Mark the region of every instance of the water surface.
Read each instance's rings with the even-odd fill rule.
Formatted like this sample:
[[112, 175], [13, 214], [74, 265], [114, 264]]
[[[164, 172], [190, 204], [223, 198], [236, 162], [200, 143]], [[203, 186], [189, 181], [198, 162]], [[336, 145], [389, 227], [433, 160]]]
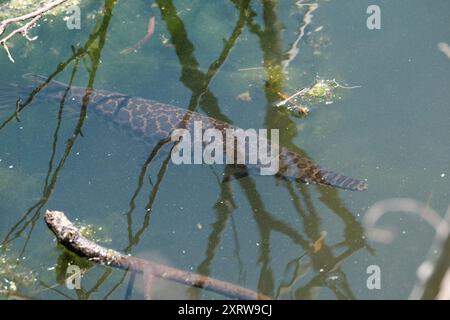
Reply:
[[[130, 275], [125, 272], [90, 264], [74, 257], [57, 244], [42, 219], [46, 209], [63, 210], [69, 217], [96, 230], [94, 238], [108, 247], [227, 281], [276, 297], [296, 299], [407, 299], [416, 281], [416, 270], [427, 254], [435, 232], [424, 220], [397, 212], [386, 215], [379, 223], [397, 228], [396, 239], [386, 245], [367, 238], [361, 222], [369, 207], [388, 198], [410, 198], [428, 204], [443, 216], [449, 204], [450, 60], [437, 48], [440, 42], [450, 43], [449, 1], [378, 1], [382, 13], [381, 30], [368, 30], [366, 9], [372, 1], [317, 1], [303, 7], [294, 1], [86, 1], [81, 2], [81, 30], [68, 30], [62, 15], [47, 17], [31, 32], [40, 38], [32, 44], [18, 37], [10, 41], [15, 65], [4, 56], [0, 57], [0, 198], [2, 255], [15, 267], [17, 294], [44, 299], [124, 299]], [[249, 177], [222, 184], [222, 166], [175, 166], [164, 155], [144, 166], [151, 149], [93, 114], [85, 117], [80, 105], [34, 101], [13, 118], [17, 96], [4, 90], [11, 83], [23, 84], [22, 74], [29, 72], [46, 76], [54, 75], [60, 81], [156, 100], [206, 114], [244, 128], [279, 128], [281, 143], [332, 170], [369, 181], [369, 191], [351, 192], [323, 186], [286, 183], [271, 177]], [[289, 95], [314, 83], [318, 77], [361, 88], [341, 91], [332, 104], [310, 103], [310, 114], [302, 119], [275, 107], [278, 91]], [[220, 296], [163, 281], [155, 283], [156, 298], [216, 298]], [[88, 268], [80, 291], [67, 290], [62, 280], [69, 262]], [[379, 265], [381, 272], [381, 290], [370, 290], [366, 283], [369, 265]], [[137, 52], [121, 53], [144, 37], [151, 16], [155, 16], [155, 33]], [[298, 43], [298, 52], [288, 64], [286, 54], [307, 24]], [[313, 253], [310, 247], [326, 231], [326, 237], [321, 249]], [[143, 299], [142, 291], [137, 287], [130, 298]], [[305, 273], [292, 282], [296, 265]], [[22, 281], [23, 275], [31, 270], [34, 281]], [[236, 98], [248, 91], [251, 102]], [[0, 276], [12, 280], [10, 274]]]

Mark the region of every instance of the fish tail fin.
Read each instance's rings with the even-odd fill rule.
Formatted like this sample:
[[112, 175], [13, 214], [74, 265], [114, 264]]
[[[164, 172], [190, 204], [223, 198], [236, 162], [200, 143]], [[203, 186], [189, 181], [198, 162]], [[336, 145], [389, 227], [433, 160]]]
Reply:
[[293, 152], [284, 150], [280, 154], [280, 169], [279, 167], [278, 175], [284, 178], [294, 180], [305, 183], [314, 183], [331, 186], [343, 189], [355, 191], [363, 191], [369, 188], [366, 181], [352, 178], [336, 172], [325, 169], [317, 165], [310, 159]]
[[353, 178], [342, 174], [325, 169], [319, 167], [315, 175], [315, 179], [317, 183], [323, 184], [343, 189], [354, 191], [364, 191], [368, 189], [368, 185], [367, 181]]

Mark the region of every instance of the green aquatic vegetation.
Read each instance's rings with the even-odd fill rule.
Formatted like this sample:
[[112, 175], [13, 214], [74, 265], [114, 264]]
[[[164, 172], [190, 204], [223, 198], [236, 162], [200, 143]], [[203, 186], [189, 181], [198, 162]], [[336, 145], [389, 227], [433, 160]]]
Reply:
[[75, 219], [75, 221], [74, 225], [79, 229], [81, 234], [85, 237], [89, 239], [98, 243], [111, 243], [112, 239], [108, 234], [105, 227], [92, 224], [88, 224]]
[[315, 104], [324, 104], [328, 105], [333, 103], [337, 100], [341, 100], [341, 96], [338, 93], [338, 89], [352, 89], [361, 87], [359, 86], [344, 86], [340, 84], [334, 79], [330, 80], [318, 78], [312, 86], [304, 88], [290, 96], [285, 95], [284, 93], [278, 92], [278, 94], [283, 100], [277, 103], [276, 106], [284, 109], [297, 116], [304, 116], [308, 115], [310, 110], [308, 105]]
[[314, 99], [319, 101], [323, 101], [324, 100], [329, 101], [333, 99], [335, 95], [334, 89], [339, 86], [335, 80], [321, 80], [323, 79], [316, 81], [316, 83], [310, 88], [305, 92], [304, 97], [308, 99]]
[[56, 282], [60, 284], [64, 284], [67, 278], [67, 268], [71, 265], [75, 265], [79, 267], [83, 272], [93, 266], [89, 260], [79, 256], [67, 250], [63, 250], [58, 257], [53, 271], [56, 277]]
[[[11, 293], [21, 290], [19, 288], [30, 287], [36, 283], [37, 279], [37, 275], [33, 271], [26, 268], [22, 263], [26, 260], [25, 257], [19, 258], [15, 258], [9, 255], [9, 251], [7, 248], [4, 253], [0, 254], [0, 291], [4, 293]], [[1, 247], [0, 245], [0, 249], [4, 249]]]

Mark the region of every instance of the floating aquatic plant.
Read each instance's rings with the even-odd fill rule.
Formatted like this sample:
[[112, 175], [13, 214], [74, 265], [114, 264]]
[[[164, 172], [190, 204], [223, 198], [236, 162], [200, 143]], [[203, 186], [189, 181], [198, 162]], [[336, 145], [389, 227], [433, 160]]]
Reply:
[[288, 96], [284, 93], [278, 92], [278, 94], [283, 100], [277, 103], [276, 106], [284, 108], [296, 116], [305, 116], [309, 114], [310, 110], [307, 105], [313, 103], [324, 103], [328, 105], [333, 103], [333, 102], [341, 97], [336, 93], [336, 89], [352, 89], [361, 87], [359, 86], [344, 86], [340, 84], [334, 79], [330, 80], [324, 79], [317, 79], [315, 83], [310, 87], [304, 88], [292, 95]]
[[308, 91], [307, 89], [304, 95], [305, 98], [314, 99], [321, 101], [322, 100], [329, 100], [333, 98], [334, 94], [334, 89], [339, 85], [334, 81], [336, 80], [318, 80]]
[[83, 236], [93, 241], [100, 243], [110, 243], [112, 242], [112, 238], [107, 236], [105, 230], [102, 226], [98, 226], [91, 224], [89, 224], [75, 220], [75, 225]]

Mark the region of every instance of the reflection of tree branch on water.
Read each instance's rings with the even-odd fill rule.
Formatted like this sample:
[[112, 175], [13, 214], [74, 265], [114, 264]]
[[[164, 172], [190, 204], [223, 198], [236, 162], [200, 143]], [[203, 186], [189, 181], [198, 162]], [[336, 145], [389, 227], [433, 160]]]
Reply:
[[[194, 112], [199, 104], [207, 113], [215, 118], [230, 123], [232, 121], [222, 114], [217, 103], [217, 99], [208, 88], [211, 82], [229, 55], [244, 27], [249, 4], [249, 0], [240, 1], [233, 1], [236, 7], [239, 11], [239, 17], [229, 39], [225, 41], [224, 47], [218, 58], [211, 64], [206, 73], [199, 71], [199, 64], [194, 55], [194, 47], [188, 38], [183, 22], [179, 17], [176, 9], [170, 0], [156, 1], [160, 9], [163, 20], [165, 21], [182, 68], [182, 75], [180, 80], [193, 92], [187, 109]], [[145, 231], [149, 225], [153, 204], [156, 199], [160, 184], [163, 178], [170, 160], [170, 151], [160, 167], [156, 182], [152, 187], [148, 202], [145, 207], [145, 213], [141, 227], [134, 233], [132, 229], [133, 221], [132, 214], [136, 207], [135, 202], [143, 187], [147, 170], [151, 162], [159, 151], [165, 145], [167, 141], [162, 141], [154, 147], [147, 160], [141, 168], [136, 189], [131, 198], [129, 209], [127, 212], [129, 243], [124, 252], [131, 252], [133, 246], [137, 245], [141, 236]], [[185, 118], [189, 117], [188, 113]]]
[[[24, 254], [27, 244], [30, 238], [36, 222], [40, 215], [40, 211], [49, 198], [60, 172], [66, 159], [70, 152], [65, 152], [65, 156], [55, 170], [55, 174], [52, 175], [58, 140], [59, 131], [61, 127], [62, 117], [65, 105], [65, 100], [69, 91], [78, 67], [78, 60], [76, 60], [72, 72], [68, 87], [65, 91], [60, 102], [60, 105], [57, 116], [57, 124], [53, 136], [52, 150], [48, 166], [49, 165], [43, 188], [44, 192], [40, 200], [28, 210], [25, 214], [10, 230], [3, 242], [5, 244], [21, 236], [22, 232], [31, 224], [30, 230], [23, 246], [20, 256]], [[34, 215], [27, 222], [26, 219], [33, 211], [35, 211]], [[27, 101], [31, 102], [34, 95], [33, 93]], [[19, 230], [15, 231], [21, 224], [22, 226]], [[40, 87], [41, 90], [44, 87]], [[40, 91], [36, 91], [37, 94]]]
[[395, 229], [391, 227], [383, 227], [377, 226], [378, 222], [384, 215], [396, 213], [410, 214], [419, 216], [421, 220], [426, 222], [434, 229], [435, 233], [434, 239], [428, 253], [428, 257], [418, 268], [416, 272], [418, 280], [408, 298], [414, 300], [420, 299], [427, 300], [435, 299], [442, 300], [446, 300], [450, 299], [450, 204], [443, 218], [427, 203], [422, 203], [416, 200], [408, 198], [392, 198], [380, 201], [374, 204], [369, 208], [364, 216], [363, 223], [367, 236], [374, 241], [385, 243], [391, 243], [394, 239], [396, 235]]
[[[182, 75], [180, 80], [193, 92], [187, 109], [194, 112], [199, 103], [207, 113], [217, 119], [230, 123], [232, 122], [224, 115], [220, 111], [217, 100], [208, 88], [211, 82], [229, 55], [243, 29], [245, 22], [249, 0], [241, 1], [243, 2], [233, 1], [240, 14], [230, 38], [225, 42], [224, 47], [218, 58], [211, 64], [206, 73], [199, 71], [199, 64], [194, 55], [194, 46], [188, 37], [183, 22], [178, 15], [176, 9], [171, 0], [162, 0], [156, 2], [160, 8], [162, 17], [166, 24], [182, 69], [181, 71]], [[132, 197], [127, 215], [128, 222], [129, 244], [126, 250], [128, 253], [132, 246], [136, 245], [140, 234], [142, 234], [149, 224], [151, 209], [170, 158], [170, 151], [168, 154], [158, 174], [158, 178], [157, 182], [153, 187], [146, 208], [143, 225], [137, 233], [133, 236], [132, 227], [133, 221], [132, 214], [136, 207], [135, 202], [143, 186], [144, 180], [148, 167], [154, 156], [164, 145], [166, 141], [164, 141], [154, 147], [149, 157], [142, 167], [139, 175], [137, 187]], [[188, 119], [189, 115], [187, 113], [184, 119]], [[207, 108], [203, 106], [207, 104]]]
[[[300, 244], [305, 251], [309, 251], [309, 246], [310, 242], [303, 239], [298, 233], [283, 222], [273, 218], [266, 210], [252, 181], [240, 181], [246, 196], [248, 198], [254, 213], [258, 211], [258, 215], [254, 214], [255, 219], [259, 227], [263, 245], [261, 247], [261, 260], [263, 264], [260, 282], [260, 286], [269, 283], [268, 288], [259, 287], [261, 291], [269, 295], [274, 292], [274, 284], [270, 281], [272, 277], [267, 282], [264, 275], [272, 273], [268, 262], [270, 260], [268, 245], [271, 228], [286, 235], [292, 239], [294, 243]], [[278, 35], [280, 29], [279, 25], [272, 23], [276, 16], [274, 13], [275, 6], [275, 2], [267, 0], [264, 4], [266, 10], [263, 16], [270, 21], [269, 26], [275, 26], [276, 30], [270, 29], [262, 31], [261, 28], [253, 23], [251, 27], [265, 41], [261, 41], [263, 50], [265, 55], [265, 66], [268, 71], [268, 85], [267, 87], [268, 101], [273, 100], [280, 88], [283, 77], [281, 65], [282, 59], [281, 44]], [[196, 270], [202, 274], [210, 274], [210, 266], [214, 258], [215, 252], [220, 242], [221, 236], [226, 228], [228, 219], [235, 208], [231, 190], [229, 184], [221, 184], [221, 196], [217, 201], [215, 206], [217, 217], [217, 221], [212, 225], [213, 229], [208, 240], [208, 245], [205, 258]], [[345, 294], [341, 293], [331, 285], [329, 287], [335, 292], [338, 297], [354, 297], [345, 283], [340, 287], [344, 288]], [[335, 258], [329, 257], [326, 262], [335, 261], [335, 264], [331, 263], [330, 270], [337, 265], [340, 260], [349, 255], [349, 251]], [[317, 224], [313, 224], [317, 230], [309, 235], [311, 239], [316, 239], [319, 233], [318, 226], [319, 220]], [[269, 108], [269, 113], [273, 117], [267, 116], [267, 118], [272, 119], [279, 118], [275, 111]], [[294, 128], [294, 124], [287, 119], [287, 126], [285, 122], [282, 126], [274, 126], [277, 127], [290, 127]], [[276, 47], [279, 51], [274, 55], [272, 51], [266, 49]], [[199, 291], [192, 290], [191, 293], [198, 298]], [[254, 16], [246, 13], [248, 21]], [[311, 201], [308, 210], [314, 209]], [[293, 129], [291, 139], [297, 132]], [[277, 42], [280, 46], [274, 46]], [[275, 40], [271, 37], [276, 36]]]
[[[232, 216], [233, 211], [237, 208], [236, 204], [233, 198], [233, 193], [231, 187], [230, 179], [233, 175], [233, 169], [226, 165], [222, 181], [218, 180], [219, 186], [221, 191], [219, 197], [214, 206], [216, 221], [211, 224], [212, 230], [208, 238], [207, 247], [205, 253], [205, 257], [196, 269], [198, 273], [207, 275], [211, 274], [211, 265], [215, 256], [215, 252], [220, 244], [222, 236], [228, 224], [228, 221]], [[194, 288], [190, 292], [191, 299], [199, 298], [200, 292]], [[240, 240], [235, 236], [234, 238], [236, 246], [239, 246], [238, 241]], [[242, 277], [242, 268], [238, 271]]]
[[[283, 83], [281, 27], [277, 21], [276, 10], [276, 1], [264, 1], [264, 20], [267, 27], [263, 30], [253, 22], [248, 0], [242, 1], [233, 1], [240, 14], [230, 38], [226, 41], [222, 52], [217, 60], [213, 62], [206, 73], [201, 72], [194, 54], [194, 47], [188, 38], [183, 22], [178, 16], [172, 2], [168, 0], [158, 0], [161, 14], [171, 35], [173, 44], [182, 68], [181, 80], [192, 92], [188, 109], [194, 111], [198, 105], [210, 116], [231, 123], [221, 112], [216, 98], [209, 89], [209, 85], [227, 58], [246, 24], [259, 37], [264, 56], [264, 64], [267, 74], [266, 96], [269, 103], [266, 114], [266, 124], [268, 128], [288, 128], [286, 144], [298, 153], [306, 154], [291, 142], [297, 134], [294, 123], [285, 117], [281, 117], [270, 104], [275, 98]], [[311, 257], [315, 270], [326, 263], [329, 267], [328, 271], [337, 271], [344, 260], [361, 246], [351, 246], [347, 237], [345, 243], [350, 249], [334, 258], [331, 248], [326, 246], [317, 254], [311, 254], [310, 245], [320, 234], [320, 219], [314, 208], [308, 188], [301, 188], [301, 194], [304, 198], [306, 209], [301, 209], [300, 196], [295, 193], [296, 185], [288, 183], [290, 193], [296, 204], [297, 211], [304, 222], [306, 234], [311, 241], [306, 240], [296, 229], [276, 218], [267, 211], [252, 179], [244, 179], [239, 182], [252, 209], [253, 217], [257, 225], [261, 239], [260, 258], [262, 268], [258, 288], [263, 293], [270, 295], [276, 292], [275, 280], [270, 263], [270, 237], [273, 230], [285, 235]], [[93, 63], [89, 83], [74, 136], [70, 139], [63, 157], [50, 179], [54, 154], [53, 150], [46, 182], [45, 195], [10, 232], [6, 240], [11, 241], [10, 234], [15, 233], [15, 238], [19, 237], [29, 224], [33, 226], [55, 185], [59, 173], [77, 138], [80, 134], [89, 100], [89, 92], [93, 85], [97, 65], [90, 54]], [[209, 275], [212, 261], [224, 230], [235, 207], [230, 183], [221, 183], [221, 196], [215, 206], [217, 218], [209, 238], [205, 259], [198, 267], [199, 274]], [[150, 193], [142, 226], [134, 233], [132, 229], [132, 214], [135, 209], [135, 201], [142, 189], [148, 167], [159, 149], [155, 148], [141, 169], [138, 179], [138, 185], [131, 199], [128, 213], [129, 243], [125, 251], [129, 253], [138, 242], [150, 223], [151, 210], [168, 165], [169, 156], [163, 161], [156, 182]], [[343, 220], [349, 234], [354, 234], [353, 230], [360, 226], [353, 216], [342, 204], [334, 189], [318, 187], [324, 203]], [[49, 78], [48, 82], [66, 67], [70, 63], [90, 53], [90, 47], [96, 40], [103, 40], [97, 48], [98, 59], [104, 42], [114, 1], [106, 1], [105, 6], [109, 8], [99, 29], [93, 33], [83, 49], [79, 50]], [[108, 269], [93, 288], [81, 296], [86, 298], [103, 284], [112, 272]], [[318, 274], [308, 285], [304, 286], [305, 290], [314, 286], [324, 286], [326, 275]], [[353, 297], [349, 289], [337, 289], [332, 285], [328, 285], [335, 293], [337, 297]], [[108, 296], [124, 282], [125, 274], [107, 295]], [[23, 105], [19, 105], [18, 112], [22, 111], [29, 99]], [[26, 220], [33, 210], [37, 211], [31, 219]], [[56, 146], [58, 131], [55, 131], [54, 146]], [[13, 114], [8, 122], [14, 119], [17, 114]], [[6, 122], [0, 125], [0, 129], [5, 126]], [[347, 287], [345, 282], [340, 288]]]
[[133, 224], [132, 214], [136, 207], [136, 201], [143, 187], [148, 167], [157, 154], [168, 142], [167, 138], [166, 140], [160, 141], [154, 148], [142, 167], [139, 174], [137, 187], [130, 200], [129, 209], [125, 214], [127, 216], [128, 232], [128, 246], [123, 250], [127, 253], [131, 252], [133, 247], [139, 243], [140, 237], [148, 227], [150, 222], [150, 218], [154, 201], [156, 200], [156, 196], [170, 160], [170, 156], [167, 156], [163, 162], [157, 175], [157, 180], [155, 184], [152, 184], [152, 188], [147, 205], [145, 207], [145, 213], [141, 227], [134, 233], [132, 228]]
[[[95, 79], [96, 72], [100, 61], [100, 54], [106, 39], [106, 34], [115, 2], [115, 0], [106, 0], [105, 5], [105, 15], [102, 22], [86, 43], [84, 47], [75, 52], [73, 56], [63, 63], [59, 64], [56, 71], [44, 82], [34, 90], [32, 92], [24, 103], [19, 105], [19, 108], [8, 118], [0, 125], [0, 130], [16, 118], [16, 112], [20, 112], [32, 103], [36, 95], [55, 77], [67, 67], [71, 63], [76, 61], [72, 73], [71, 81], [73, 81], [77, 68], [79, 59], [87, 54], [91, 57], [92, 66], [88, 83], [81, 108], [79, 118], [75, 126], [73, 133], [66, 143], [66, 147], [62, 157], [56, 169], [52, 172], [53, 164], [59, 129], [61, 125], [61, 116], [64, 106], [66, 96], [70, 86], [67, 89], [61, 100], [60, 108], [58, 112], [57, 126], [54, 135], [54, 140], [52, 144], [52, 152], [50, 160], [48, 173], [45, 182], [43, 195], [38, 203], [29, 209], [24, 216], [11, 230], [3, 242], [7, 243], [12, 240], [8, 237], [22, 224], [24, 224], [20, 230], [16, 232], [14, 238], [20, 236], [23, 230], [27, 227], [29, 223], [33, 223], [39, 218], [40, 210], [48, 200], [55, 186], [58, 177], [71, 151], [74, 144], [81, 133], [81, 129], [85, 120], [90, 97]], [[26, 221], [27, 217], [35, 209], [35, 214], [31, 219]]]
[[225, 122], [232, 123], [226, 116], [222, 114], [218, 105], [217, 99], [208, 88], [211, 82], [229, 55], [244, 27], [249, 4], [249, 0], [233, 1], [239, 13], [239, 17], [229, 39], [224, 43], [224, 47], [220, 55], [210, 66], [206, 73], [199, 70], [199, 64], [194, 55], [194, 47], [189, 38], [183, 22], [177, 13], [176, 9], [171, 0], [157, 0], [156, 2], [160, 8], [162, 19], [166, 22], [167, 28], [171, 36], [171, 40], [182, 68], [180, 81], [193, 92], [187, 109], [194, 111], [199, 104], [206, 113], [212, 117]]
[[[195, 77], [197, 85], [191, 88], [193, 91], [193, 97], [191, 100], [190, 109], [195, 109], [199, 99], [204, 99], [205, 101], [217, 103], [217, 101], [207, 88], [209, 84], [225, 60], [238, 37], [242, 29], [244, 22], [242, 13], [238, 23], [230, 38], [225, 45], [223, 51], [217, 60], [213, 62], [206, 75], [201, 73], [202, 77]], [[19, 112], [20, 112], [33, 101], [35, 95], [41, 90], [58, 74], [66, 68], [73, 60], [77, 60], [89, 52], [88, 48], [98, 35], [93, 33], [85, 46], [85, 50], [80, 50], [72, 57], [64, 63], [59, 65], [57, 70], [44, 83], [34, 90], [28, 99], [22, 104], [20, 104], [15, 114], [5, 121], [0, 128], [0, 129], [16, 117]], [[148, 226], [151, 209], [153, 202], [156, 198], [157, 191], [167, 166], [169, 157], [167, 158], [158, 175], [158, 180], [149, 198], [149, 202], [146, 207], [148, 209], [142, 228], [134, 235], [133, 239], [127, 250], [131, 250], [131, 246], [137, 244], [140, 236]], [[21, 230], [17, 232], [15, 238], [19, 237], [23, 230], [27, 227], [30, 222], [23, 223], [32, 211], [36, 209], [36, 213], [31, 220], [32, 224], [40, 216], [40, 210], [46, 203], [56, 182], [57, 175], [54, 175], [50, 186], [46, 186], [47, 193], [38, 204], [29, 209], [24, 218], [11, 230], [10, 234], [16, 230], [19, 225], [24, 224]], [[133, 197], [131, 203], [133, 203], [142, 185], [147, 166], [153, 158], [151, 155], [144, 165], [141, 171], [138, 188]], [[64, 159], [66, 159], [76, 138], [81, 132], [81, 125], [72, 138], [72, 143], [68, 145], [65, 154], [67, 155]], [[88, 99], [84, 99], [81, 115], [83, 119], [86, 114], [86, 108], [88, 103]], [[182, 57], [188, 57], [192, 52], [181, 51]], [[64, 162], [58, 166], [57, 173], [62, 169]], [[194, 83], [194, 81], [185, 81], [186, 84]], [[95, 67], [93, 71], [89, 73], [95, 76]], [[131, 212], [135, 208], [130, 205]], [[180, 40], [188, 42], [187, 38]], [[49, 172], [51, 172], [52, 164], [51, 162]], [[86, 293], [81, 295], [86, 299]], [[7, 241], [11, 241], [8, 234]], [[176, 14], [175, 10], [170, 14]], [[189, 64], [183, 64], [186, 68]], [[46, 180], [48, 180], [51, 174], [49, 174]], [[185, 60], [180, 58], [181, 62]], [[164, 10], [169, 7], [165, 6]], [[57, 124], [59, 129], [60, 123]], [[227, 120], [224, 116], [223, 120]]]
[[[60, 73], [63, 71], [73, 62], [75, 63], [73, 68], [70, 82], [67, 90], [61, 100], [60, 107], [58, 111], [57, 124], [53, 137], [52, 150], [49, 162], [48, 172], [45, 180], [42, 197], [38, 202], [27, 210], [23, 216], [10, 230], [3, 241], [3, 244], [7, 244], [20, 237], [27, 227], [31, 227], [20, 255], [22, 255], [30, 238], [35, 225], [41, 215], [41, 211], [50, 197], [56, 185], [57, 180], [73, 147], [81, 132], [87, 112], [87, 108], [94, 83], [97, 70], [100, 62], [101, 52], [105, 43], [106, 36], [112, 15], [112, 11], [116, 3], [116, 0], [105, 0], [103, 16], [102, 20], [96, 27], [83, 47], [74, 52], [72, 56], [64, 62], [59, 64], [55, 71], [41, 84], [35, 89], [31, 93], [24, 103], [19, 104], [15, 112], [0, 125], [0, 130], [17, 117], [17, 112], [22, 112], [27, 106], [31, 105], [36, 95]], [[65, 98], [77, 71], [78, 60], [87, 55], [91, 61], [91, 67], [89, 71], [89, 79], [85, 94], [83, 98], [79, 117], [71, 136], [66, 142], [66, 146], [59, 162], [55, 169], [53, 170], [57, 144], [62, 118], [62, 113], [64, 109]], [[112, 273], [108, 269], [106, 273]]]
[[[263, 9], [263, 19], [266, 27], [261, 27], [253, 21], [254, 12], [248, 15], [247, 26], [260, 40], [260, 45], [263, 52], [266, 75], [266, 96], [268, 103], [266, 113], [266, 128], [287, 128], [282, 132], [285, 136], [283, 141], [290, 149], [306, 157], [305, 152], [297, 147], [292, 141], [297, 135], [298, 131], [294, 123], [287, 117], [281, 115], [272, 107], [273, 103], [278, 97], [278, 92], [282, 92], [284, 75], [282, 38], [281, 37], [281, 25], [278, 20], [277, 13], [277, 1], [271, 0], [262, 1]], [[344, 297], [352, 298], [353, 296], [346, 281], [345, 276], [340, 279], [340, 290], [345, 290], [344, 294], [340, 293], [337, 289], [323, 281], [326, 276], [327, 272], [336, 271], [340, 266], [343, 260], [366, 244], [362, 237], [362, 227], [339, 198], [337, 190], [320, 186], [316, 187], [323, 196], [319, 199], [338, 216], [343, 220], [346, 230], [344, 244], [350, 248], [335, 258], [330, 247], [325, 246], [316, 254], [309, 254], [315, 270], [323, 269], [324, 273], [315, 277], [311, 283], [321, 281], [318, 286], [328, 286], [340, 298]], [[266, 211], [253, 183], [245, 186], [245, 180], [240, 182], [254, 212], [259, 212], [259, 217], [255, 214], [255, 219], [259, 228], [262, 240], [260, 248], [261, 252], [260, 259], [262, 266], [260, 281], [261, 292], [272, 295], [273, 291], [273, 276], [269, 263], [270, 259], [268, 242], [270, 230], [267, 226], [273, 227], [272, 223], [265, 223], [263, 219], [271, 219], [270, 214]], [[285, 185], [294, 201], [294, 205], [303, 223], [307, 235], [313, 241], [319, 237], [320, 229], [320, 219], [314, 207], [308, 188], [301, 186], [300, 188], [307, 210], [301, 209], [299, 197], [295, 192], [297, 185], [287, 181]], [[278, 231], [285, 232], [285, 227], [282, 222]], [[303, 242], [302, 249], [308, 252], [309, 248]], [[261, 287], [268, 283], [265, 288]]]

